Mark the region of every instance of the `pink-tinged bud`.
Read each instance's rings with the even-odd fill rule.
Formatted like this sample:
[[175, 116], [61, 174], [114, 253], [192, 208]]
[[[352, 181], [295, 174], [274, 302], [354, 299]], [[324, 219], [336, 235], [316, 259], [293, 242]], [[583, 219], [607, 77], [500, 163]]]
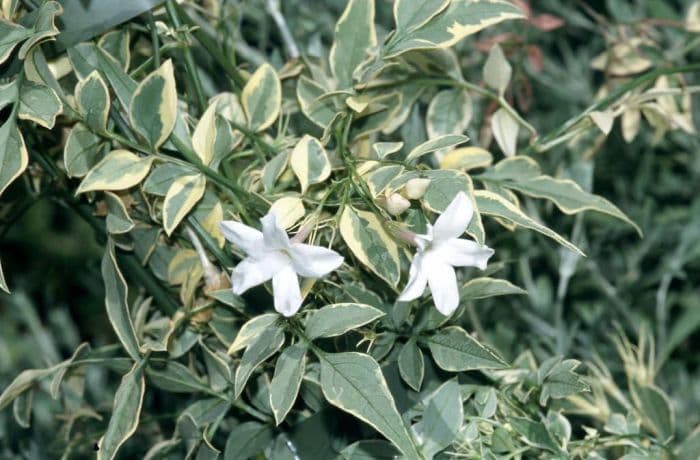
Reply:
[[417, 234], [413, 232], [406, 230], [401, 230], [396, 233], [397, 238], [405, 243], [406, 243], [413, 246], [418, 246], [418, 242], [416, 238]]
[[430, 184], [430, 179], [422, 178], [415, 178], [409, 180], [405, 185], [404, 189], [405, 195], [408, 199], [415, 200], [420, 199], [425, 193]]
[[393, 193], [387, 197], [384, 204], [385, 209], [393, 216], [397, 216], [401, 214], [407, 210], [410, 206], [410, 202], [404, 197], [397, 193]]
[[312, 230], [312, 226], [309, 222], [305, 222], [300, 228], [299, 230], [290, 240], [291, 243], [303, 243], [311, 232]]

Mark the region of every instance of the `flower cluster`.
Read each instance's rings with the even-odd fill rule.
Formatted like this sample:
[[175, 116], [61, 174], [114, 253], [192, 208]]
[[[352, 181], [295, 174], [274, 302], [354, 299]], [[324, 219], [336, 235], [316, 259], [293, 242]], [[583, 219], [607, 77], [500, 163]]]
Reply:
[[[233, 270], [231, 279], [233, 292], [239, 295], [253, 287], [272, 280], [274, 307], [281, 314], [288, 317], [294, 315], [303, 303], [298, 277], [320, 278], [339, 268], [344, 258], [332, 249], [306, 244], [294, 238], [290, 239], [279, 223], [274, 213], [269, 213], [261, 219], [262, 231], [235, 221], [223, 221], [220, 225], [226, 239], [242, 250], [247, 255]], [[454, 267], [477, 267], [483, 271], [494, 251], [490, 248], [459, 237], [466, 231], [474, 213], [473, 205], [465, 192], [459, 192], [433, 225], [429, 224], [427, 234], [411, 234], [410, 240], [418, 248], [410, 267], [408, 283], [399, 297], [398, 301], [410, 301], [421, 297], [427, 285], [430, 289], [436, 308], [445, 316], [452, 314], [459, 305], [459, 291]]]

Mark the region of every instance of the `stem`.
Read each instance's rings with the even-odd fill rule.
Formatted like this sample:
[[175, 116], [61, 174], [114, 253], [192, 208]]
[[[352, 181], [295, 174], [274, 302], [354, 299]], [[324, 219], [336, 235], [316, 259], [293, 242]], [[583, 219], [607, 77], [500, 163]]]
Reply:
[[161, 65], [161, 57], [160, 52], [159, 39], [157, 29], [155, 23], [154, 16], [150, 10], [147, 15], [147, 18], [151, 36], [152, 47], [154, 53], [153, 57], [154, 61], [154, 70], [157, 70]]
[[[196, 93], [196, 99], [200, 112], [204, 112], [207, 104], [199, 75], [189, 44], [186, 45], [183, 50], [188, 77], [191, 79]], [[178, 13], [173, 0], [167, 0], [166, 4], [166, 8], [169, 17], [176, 29], [180, 29], [182, 27]]]
[[280, 10], [279, 0], [266, 0], [265, 5], [268, 12], [276, 24], [279, 30], [289, 58], [292, 59], [297, 58], [300, 54], [298, 47], [290, 30], [289, 29], [285, 19]]

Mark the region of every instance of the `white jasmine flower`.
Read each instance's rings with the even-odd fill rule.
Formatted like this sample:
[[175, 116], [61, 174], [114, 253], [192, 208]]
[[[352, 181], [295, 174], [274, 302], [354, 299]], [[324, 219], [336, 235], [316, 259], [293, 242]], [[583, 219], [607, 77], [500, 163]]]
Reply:
[[285, 230], [280, 227], [274, 214], [270, 213], [261, 219], [262, 232], [236, 221], [222, 221], [220, 227], [226, 239], [240, 248], [246, 253], [247, 257], [236, 266], [231, 277], [233, 292], [239, 295], [251, 288], [272, 279], [272, 283], [275, 309], [281, 314], [288, 317], [294, 315], [300, 308], [302, 301], [298, 276], [313, 278], [319, 278], [338, 268], [343, 263], [343, 257], [334, 251], [326, 248], [302, 243], [294, 239], [290, 240]]
[[411, 265], [409, 273], [409, 281], [398, 300], [409, 301], [420, 297], [428, 284], [436, 307], [445, 317], [452, 314], [459, 305], [459, 291], [454, 267], [462, 267], [471, 266], [485, 269], [489, 258], [495, 253], [492, 249], [468, 240], [459, 238], [465, 231], [473, 216], [474, 210], [471, 201], [465, 193], [459, 192], [438, 219], [433, 226], [429, 225], [427, 234], [414, 236], [413, 240], [418, 248]]

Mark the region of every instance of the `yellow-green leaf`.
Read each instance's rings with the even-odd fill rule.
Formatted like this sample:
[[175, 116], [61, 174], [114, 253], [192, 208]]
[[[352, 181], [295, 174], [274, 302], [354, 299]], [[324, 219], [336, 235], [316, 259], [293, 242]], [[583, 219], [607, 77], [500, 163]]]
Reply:
[[372, 271], [389, 284], [393, 286], [397, 286], [400, 276], [400, 267], [397, 243], [393, 240], [382, 226], [381, 222], [377, 216], [370, 212], [357, 210], [347, 205], [341, 216], [339, 226], [340, 232], [345, 242], [356, 257]]
[[114, 150], [107, 155], [94, 167], [89, 172], [83, 180], [77, 190], [76, 194], [99, 190], [123, 190], [136, 185], [144, 179], [150, 170], [152, 158], [148, 157], [143, 158], [125, 150]]
[[301, 190], [304, 194], [309, 185], [316, 184], [322, 182], [329, 177], [331, 170], [330, 162], [323, 146], [318, 139], [306, 134], [297, 144], [292, 152], [290, 159], [290, 164], [301, 185]]
[[517, 140], [519, 129], [519, 125], [516, 119], [509, 113], [505, 109], [501, 108], [496, 111], [492, 116], [491, 121], [491, 128], [495, 139], [497, 143], [506, 156], [512, 156], [516, 154], [517, 150]]
[[281, 84], [278, 76], [273, 67], [268, 64], [262, 64], [250, 77], [242, 91], [242, 105], [246, 115], [250, 129], [254, 131], [261, 131], [272, 125], [279, 115], [281, 107]]
[[129, 114], [132, 127], [137, 130], [152, 148], [156, 149], [167, 139], [173, 130], [177, 116], [177, 94], [172, 61], [168, 60], [163, 63], [161, 67], [147, 76], [136, 88], [130, 100]]
[[501, 47], [497, 44], [494, 44], [491, 49], [483, 69], [483, 77], [486, 84], [492, 88], [498, 90], [499, 94], [502, 96], [510, 81], [512, 73], [512, 68], [506, 59]]
[[165, 197], [163, 205], [163, 223], [166, 233], [170, 235], [181, 221], [192, 209], [202, 197], [205, 191], [206, 179], [202, 174], [181, 176], [172, 183]]
[[352, 87], [352, 78], [354, 70], [366, 59], [369, 48], [376, 46], [377, 42], [374, 24], [375, 4], [374, 0], [350, 0], [336, 25], [333, 45], [330, 50], [329, 58], [331, 71], [337, 81], [337, 87], [342, 89]]
[[440, 149], [448, 148], [465, 142], [469, 140], [469, 137], [463, 135], [447, 134], [429, 140], [420, 144], [411, 150], [406, 158], [407, 162], [414, 160], [424, 155]]
[[106, 84], [96, 69], [86, 78], [82, 80], [77, 84], [75, 92], [76, 101], [81, 114], [83, 115], [85, 124], [94, 130], [99, 132], [105, 129], [110, 105], [109, 93]]

